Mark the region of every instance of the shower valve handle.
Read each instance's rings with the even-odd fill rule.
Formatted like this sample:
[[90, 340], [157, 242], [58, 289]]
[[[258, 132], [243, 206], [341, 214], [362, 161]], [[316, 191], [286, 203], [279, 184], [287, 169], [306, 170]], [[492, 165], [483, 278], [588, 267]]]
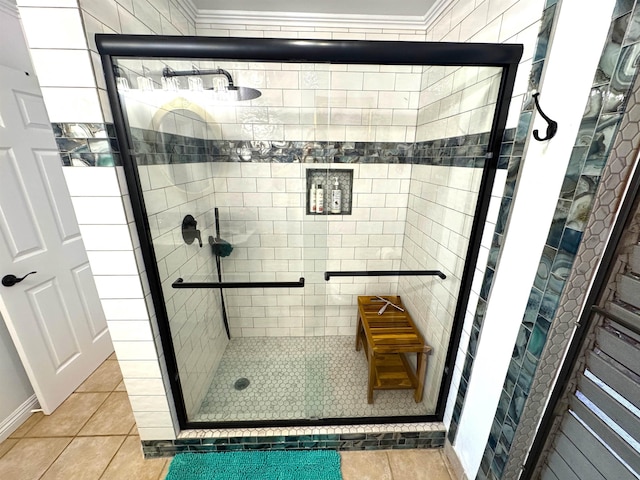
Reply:
[[182, 233], [183, 239], [189, 246], [197, 238], [199, 242], [199, 246], [202, 248], [203, 245], [201, 237], [201, 232], [197, 228], [197, 222], [192, 215], [186, 215], [183, 220], [182, 225]]

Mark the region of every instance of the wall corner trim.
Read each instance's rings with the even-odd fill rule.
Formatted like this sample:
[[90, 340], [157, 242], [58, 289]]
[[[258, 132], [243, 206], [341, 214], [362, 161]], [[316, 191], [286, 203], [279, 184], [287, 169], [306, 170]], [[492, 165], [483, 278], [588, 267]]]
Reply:
[[451, 477], [456, 480], [469, 480], [469, 478], [466, 474], [463, 467], [461, 462], [451, 443], [446, 438], [443, 452], [447, 466], [450, 471]]

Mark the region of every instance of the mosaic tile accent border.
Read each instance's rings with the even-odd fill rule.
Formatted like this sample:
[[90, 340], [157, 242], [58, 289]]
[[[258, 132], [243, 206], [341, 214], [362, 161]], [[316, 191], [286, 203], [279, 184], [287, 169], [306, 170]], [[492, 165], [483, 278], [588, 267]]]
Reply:
[[52, 127], [62, 162], [63, 166], [121, 166], [120, 150], [113, 124], [89, 123], [53, 123]]
[[[566, 323], [579, 305], [577, 298], [570, 298], [576, 291], [569, 291], [560, 299], [568, 278], [565, 272], [575, 269], [574, 261], [594, 202], [595, 193], [620, 123], [631, 83], [636, 67], [635, 61], [639, 52], [637, 25], [640, 14], [640, 9], [628, 0], [619, 0], [614, 10], [610, 32], [595, 79], [567, 172], [547, 241], [528, 303], [478, 474], [477, 479], [516, 478], [539, 419], [539, 406], [527, 407], [527, 416], [523, 417], [525, 405], [535, 396], [538, 402], [553, 375], [550, 370], [558, 361], [558, 354], [567, 341], [568, 325], [551, 329], [551, 323], [561, 312]], [[543, 352], [554, 352], [539, 369]], [[523, 420], [524, 424], [516, 442], [515, 434]], [[607, 192], [608, 201], [616, 201], [610, 197], [611, 192]], [[536, 390], [532, 391], [535, 377]]]
[[257, 162], [280, 163], [374, 163], [397, 164], [421, 164], [483, 168], [488, 147], [489, 133], [467, 135], [417, 143], [341, 142], [265, 141], [208, 140], [158, 132], [150, 130], [132, 129], [133, 147], [140, 165], [211, 162]]
[[223, 436], [200, 438], [181, 438], [174, 440], [143, 441], [142, 445], [145, 458], [152, 458], [173, 456], [177, 453], [192, 452], [198, 452], [202, 453], [238, 450], [288, 450], [311, 449], [327, 449], [352, 451], [363, 450], [398, 449], [444, 448], [445, 434], [444, 427], [441, 423], [441, 430], [435, 430], [404, 432], [388, 431], [388, 425], [384, 425], [382, 430], [377, 432], [357, 433], [312, 433], [304, 435], [295, 435], [281, 434], [273, 435]]
[[585, 288], [595, 274], [612, 228], [619, 203], [635, 163], [640, 146], [640, 77], [637, 76], [632, 93], [628, 95], [627, 108], [622, 120], [619, 133], [602, 175], [586, 227], [555, 317], [548, 334], [547, 341], [541, 354], [537, 371], [532, 383], [512, 444], [513, 444], [504, 473], [504, 478], [515, 478], [524, 463], [546, 403], [551, 391], [556, 374], [562, 366], [563, 352], [567, 349], [572, 337], [575, 321], [580, 315], [585, 298], [589, 292]]
[[[207, 140], [173, 134], [160, 133], [152, 130], [132, 129], [134, 151], [140, 165], [211, 162], [220, 161], [226, 162], [321, 163], [359, 163], [418, 164], [483, 168], [488, 147], [489, 133], [476, 134], [446, 138], [412, 144], [365, 142], [324, 142], [236, 141]], [[107, 124], [56, 123], [52, 124], [63, 166], [121, 166], [120, 150], [113, 125]], [[500, 168], [506, 168], [509, 156], [503, 153], [512, 147], [505, 145], [501, 154]]]

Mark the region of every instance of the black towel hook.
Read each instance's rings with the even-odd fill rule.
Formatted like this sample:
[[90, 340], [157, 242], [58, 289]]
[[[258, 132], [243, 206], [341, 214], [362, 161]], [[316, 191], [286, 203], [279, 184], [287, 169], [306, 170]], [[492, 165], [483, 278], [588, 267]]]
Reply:
[[540, 114], [548, 123], [546, 135], [544, 138], [540, 137], [537, 129], [534, 130], [533, 133], [534, 138], [539, 141], [544, 141], [549, 140], [555, 136], [557, 132], [558, 128], [558, 123], [550, 119], [541, 109], [538, 100], [539, 92], [533, 93], [533, 97], [537, 110]]

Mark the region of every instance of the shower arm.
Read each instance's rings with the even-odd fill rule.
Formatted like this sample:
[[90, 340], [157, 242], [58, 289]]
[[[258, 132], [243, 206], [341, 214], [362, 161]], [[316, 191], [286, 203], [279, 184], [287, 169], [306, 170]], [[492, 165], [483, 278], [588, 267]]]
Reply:
[[168, 67], [165, 67], [162, 73], [165, 78], [173, 77], [186, 76], [214, 75], [222, 75], [226, 77], [228, 82], [228, 89], [235, 89], [233, 78], [229, 72], [221, 68], [205, 70], [200, 70], [196, 68], [189, 70], [180, 71], [176, 71]]

